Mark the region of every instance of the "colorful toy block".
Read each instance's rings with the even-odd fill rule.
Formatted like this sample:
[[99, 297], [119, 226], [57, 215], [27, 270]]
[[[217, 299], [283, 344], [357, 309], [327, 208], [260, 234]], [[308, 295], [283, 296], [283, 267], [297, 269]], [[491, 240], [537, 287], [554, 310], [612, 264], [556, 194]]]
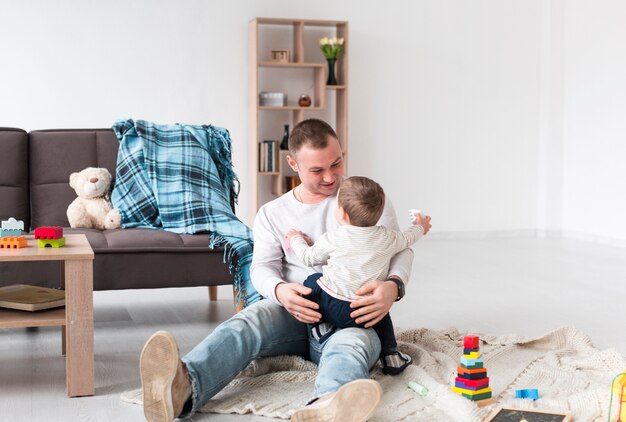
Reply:
[[472, 368], [470, 369], [478, 368], [482, 368], [484, 363], [483, 359], [482, 358], [474, 359], [470, 359], [465, 357], [465, 354], [461, 359], [461, 365], [466, 368]]
[[34, 235], [36, 239], [59, 239], [63, 237], [63, 228], [59, 226], [42, 226], [34, 230]]
[[25, 236], [11, 236], [7, 237], [0, 238], [0, 248], [13, 249], [19, 248], [23, 248], [27, 247], [27, 240]]
[[470, 349], [474, 349], [478, 350], [479, 348], [479, 337], [477, 336], [465, 336], [464, 339], [464, 348]]
[[491, 388], [485, 388], [478, 390], [468, 390], [463, 388], [459, 388], [455, 386], [451, 388], [455, 393], [460, 394], [468, 398], [473, 401], [479, 400], [487, 398], [491, 398], [492, 394]]
[[461, 365], [457, 367], [457, 376], [455, 379], [455, 385], [451, 387], [452, 391], [465, 397], [475, 402], [478, 406], [482, 406], [493, 403], [492, 394], [492, 390], [489, 386], [489, 379], [487, 376], [487, 369], [483, 367], [484, 363], [479, 350], [479, 336], [464, 336], [464, 354], [460, 360]]
[[[465, 379], [461, 377], [455, 377], [455, 386], [463, 388], [466, 388], [474, 390], [485, 388], [489, 386], [489, 377], [476, 380], [471, 380]], [[457, 385], [461, 383], [463, 385]]]
[[24, 225], [23, 221], [10, 217], [8, 220], [4, 220], [1, 224], [1, 227], [4, 231], [5, 229], [12, 230], [18, 230], [23, 231], [24, 229]]
[[22, 235], [22, 230], [16, 229], [0, 229], [0, 237], [6, 237], [13, 236], [13, 237]]
[[38, 247], [41, 248], [50, 247], [55, 248], [59, 248], [65, 245], [65, 237], [60, 237], [62, 238], [54, 239], [38, 239]]
[[24, 225], [23, 221], [11, 217], [7, 220], [2, 221], [0, 231], [0, 238], [7, 237], [14, 237], [21, 236], [24, 229]]
[[467, 369], [480, 369], [484, 368], [484, 363], [481, 361], [476, 363], [472, 365], [467, 365], [463, 363], [461, 363], [461, 366]]
[[516, 398], [520, 398], [536, 400], [539, 398], [539, 394], [537, 389], [520, 389], [516, 390]]

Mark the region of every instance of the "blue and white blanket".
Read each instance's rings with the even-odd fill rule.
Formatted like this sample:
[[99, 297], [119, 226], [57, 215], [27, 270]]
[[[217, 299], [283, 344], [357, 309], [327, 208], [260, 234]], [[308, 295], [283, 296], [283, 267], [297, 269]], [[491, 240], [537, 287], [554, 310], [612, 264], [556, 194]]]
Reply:
[[226, 129], [205, 125], [159, 125], [145, 121], [117, 120], [112, 127], [120, 143], [117, 160], [116, 180], [111, 199], [114, 207], [120, 210], [123, 227], [161, 228], [179, 234], [210, 233], [210, 248], [225, 246], [224, 257], [235, 280], [236, 304], [246, 306], [260, 299], [250, 280], [250, 268], [253, 246], [251, 230], [234, 215], [231, 204], [237, 201], [239, 182], [232, 168], [230, 135]]

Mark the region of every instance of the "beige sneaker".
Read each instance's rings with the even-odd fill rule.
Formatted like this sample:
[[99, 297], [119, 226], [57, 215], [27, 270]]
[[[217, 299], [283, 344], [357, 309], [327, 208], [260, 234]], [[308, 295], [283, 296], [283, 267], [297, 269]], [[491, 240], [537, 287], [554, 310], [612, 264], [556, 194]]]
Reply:
[[175, 339], [170, 333], [163, 331], [158, 331], [151, 336], [145, 344], [140, 357], [140, 374], [142, 383], [144, 410], [144, 414], [148, 422], [170, 422], [180, 415], [184, 404], [191, 394], [191, 388], [186, 369], [180, 358], [179, 351]]
[[291, 422], [365, 422], [370, 415], [374, 412], [382, 396], [382, 389], [379, 383], [373, 380], [367, 379], [359, 379], [346, 384], [334, 393], [328, 395], [322, 398], [310, 405], [296, 411], [291, 418]]

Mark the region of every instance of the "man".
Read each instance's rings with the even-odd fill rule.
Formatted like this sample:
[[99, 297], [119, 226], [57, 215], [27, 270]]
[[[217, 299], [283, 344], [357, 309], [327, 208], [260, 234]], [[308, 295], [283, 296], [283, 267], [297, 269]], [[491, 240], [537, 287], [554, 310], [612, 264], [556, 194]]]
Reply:
[[[369, 371], [375, 364], [380, 354], [380, 342], [373, 329], [349, 328], [338, 330], [320, 345], [318, 340], [324, 333], [309, 330], [307, 324], [318, 322], [321, 317], [317, 304], [302, 297], [312, 291], [301, 284], [311, 274], [321, 269], [305, 267], [285, 244], [285, 234], [296, 225], [313, 240], [325, 232], [336, 228], [336, 193], [344, 173], [343, 154], [335, 132], [327, 123], [310, 118], [297, 125], [290, 136], [288, 163], [301, 179], [300, 186], [260, 208], [254, 223], [254, 250], [251, 272], [252, 281], [258, 292], [266, 298], [249, 306], [223, 323], [181, 360], [174, 338], [167, 332], [156, 332], [147, 342], [142, 352], [140, 366], [144, 398], [144, 413], [149, 422], [170, 421], [198, 410], [233, 379], [255, 358], [281, 355], [299, 355], [319, 364], [313, 397], [308, 405], [294, 413], [292, 421], [334, 420], [339, 421], [365, 421], [378, 405], [382, 392], [378, 383], [369, 379]], [[363, 286], [356, 294], [368, 296], [354, 302], [352, 316], [359, 323], [365, 322], [370, 328], [386, 315], [394, 302], [404, 295], [404, 281], [408, 280], [414, 254], [408, 249], [395, 256], [391, 264], [388, 280], [374, 280]], [[393, 209], [388, 202], [379, 224], [398, 229]]]

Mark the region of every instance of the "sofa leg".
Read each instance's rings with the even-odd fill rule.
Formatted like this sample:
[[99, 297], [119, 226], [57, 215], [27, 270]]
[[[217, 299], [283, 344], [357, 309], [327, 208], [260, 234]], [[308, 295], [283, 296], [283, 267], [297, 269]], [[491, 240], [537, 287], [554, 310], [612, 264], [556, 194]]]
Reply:
[[209, 300], [212, 301], [217, 301], [218, 295], [218, 286], [209, 286], [208, 288], [209, 296]]

